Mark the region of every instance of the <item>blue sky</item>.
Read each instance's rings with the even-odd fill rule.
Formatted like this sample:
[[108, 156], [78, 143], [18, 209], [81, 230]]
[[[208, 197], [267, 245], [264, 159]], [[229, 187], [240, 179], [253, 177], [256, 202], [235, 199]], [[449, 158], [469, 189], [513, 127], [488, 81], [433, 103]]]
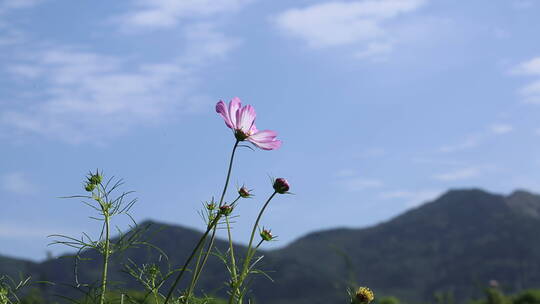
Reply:
[[[479, 187], [502, 194], [521, 188], [540, 193], [540, 41], [540, 0], [483, 1], [417, 0], [308, 1], [216, 0], [135, 0], [100, 2], [56, 0], [1, 0], [0, 5], [0, 134], [2, 157], [0, 164], [0, 228], [1, 254], [43, 260], [47, 249], [58, 255], [68, 249], [48, 246], [47, 234], [60, 233], [77, 236], [84, 230], [96, 235], [96, 223], [87, 218], [92, 212], [80, 202], [57, 197], [83, 193], [81, 182], [88, 171], [97, 168], [126, 180], [125, 190], [135, 190], [139, 201], [132, 212], [137, 220], [151, 219], [198, 228], [204, 227], [196, 212], [202, 202], [219, 194], [225, 176], [226, 164], [234, 139], [214, 109], [215, 102], [237, 96], [256, 107], [258, 128], [277, 130], [284, 146], [278, 151], [240, 150], [232, 178], [232, 186], [245, 184], [255, 189], [256, 198], [242, 202], [234, 232], [237, 240], [246, 242], [250, 224], [271, 188], [268, 176], [289, 178], [294, 195], [277, 197], [261, 223], [280, 237], [273, 246], [284, 245], [309, 231], [339, 227], [362, 227], [380, 222], [433, 198], [451, 188]], [[128, 220], [119, 218], [117, 224], [124, 228]]]

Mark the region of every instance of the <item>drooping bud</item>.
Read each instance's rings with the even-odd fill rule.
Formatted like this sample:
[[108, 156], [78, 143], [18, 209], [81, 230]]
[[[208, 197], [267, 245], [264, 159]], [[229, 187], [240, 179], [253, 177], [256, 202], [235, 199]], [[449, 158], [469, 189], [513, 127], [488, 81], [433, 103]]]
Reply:
[[369, 304], [374, 298], [374, 294], [369, 288], [365, 287], [359, 287], [356, 293], [352, 302], [352, 304]]
[[283, 178], [278, 178], [276, 179], [275, 180], [273, 186], [274, 189], [277, 193], [284, 194], [288, 191], [289, 191], [289, 184], [287, 180]]
[[271, 232], [271, 230], [263, 229], [260, 233], [261, 238], [265, 241], [270, 241], [275, 238], [274, 237]]
[[220, 207], [219, 206], [220, 212], [221, 214], [227, 216], [231, 214], [233, 209], [232, 208], [232, 207], [228, 205], [224, 205]]
[[243, 198], [247, 198], [251, 196], [250, 192], [249, 188], [248, 190], [245, 186], [242, 186], [238, 191], [239, 195]]

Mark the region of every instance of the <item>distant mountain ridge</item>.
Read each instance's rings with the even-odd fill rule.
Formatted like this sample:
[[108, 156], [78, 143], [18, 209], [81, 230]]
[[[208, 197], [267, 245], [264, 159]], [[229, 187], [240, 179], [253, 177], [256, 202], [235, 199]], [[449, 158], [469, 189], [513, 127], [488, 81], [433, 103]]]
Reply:
[[[346, 295], [345, 288], [348, 281], [352, 280], [375, 289], [376, 294], [394, 295], [410, 302], [431, 300], [434, 293], [439, 291], [452, 292], [458, 301], [478, 296], [490, 280], [497, 280], [505, 290], [511, 291], [540, 286], [540, 196], [522, 190], [516, 191], [507, 196], [492, 194], [478, 189], [450, 190], [435, 200], [408, 211], [388, 221], [372, 227], [357, 229], [335, 229], [310, 233], [281, 249], [263, 252], [263, 269], [275, 271], [271, 273], [276, 283], [258, 277], [253, 283], [252, 292], [258, 303], [266, 304], [343, 303]], [[170, 264], [179, 265], [200, 236], [202, 232], [177, 226], [146, 222], [156, 229], [161, 225], [164, 231], [154, 235], [152, 243], [163, 249], [170, 257]], [[52, 281], [73, 282], [73, 263], [71, 259], [62, 258], [39, 263], [34, 263], [0, 257], [0, 273], [13, 273], [14, 269], [20, 269], [33, 274], [35, 279], [47, 279]], [[224, 266], [215, 258], [209, 260], [208, 266], [199, 286], [208, 292], [224, 293], [223, 284], [226, 279]], [[124, 256], [140, 263], [158, 258], [157, 252], [141, 248], [128, 251]], [[95, 264], [81, 267], [80, 272], [87, 275], [81, 279], [90, 281], [98, 277], [98, 272]], [[115, 263], [113, 279], [122, 280], [126, 277], [120, 271], [120, 265]], [[219, 240], [216, 247], [226, 251], [226, 242]], [[70, 292], [57, 286], [53, 292]], [[245, 247], [237, 246], [237, 252], [244, 252]], [[129, 282], [128, 287], [135, 288], [135, 284]]]

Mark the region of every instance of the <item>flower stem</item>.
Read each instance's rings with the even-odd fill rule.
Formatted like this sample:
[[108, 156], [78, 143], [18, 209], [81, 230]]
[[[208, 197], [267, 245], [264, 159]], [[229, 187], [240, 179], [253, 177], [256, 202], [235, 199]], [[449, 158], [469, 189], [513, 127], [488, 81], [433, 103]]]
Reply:
[[[188, 295], [187, 299], [189, 302], [189, 296], [193, 291], [193, 289], [197, 283], [199, 278], [200, 278], [200, 274], [203, 268], [207, 261], [214, 243], [217, 225], [213, 230], [210, 242], [207, 249], [205, 253], [204, 260], [203, 258], [201, 266], [199, 266], [199, 262], [201, 257], [200, 253], [198, 258], [196, 270], [189, 288], [187, 294]], [[232, 249], [232, 242], [229, 223], [228, 216], [226, 216], [227, 226], [229, 234], [229, 240], [231, 251]], [[231, 204], [231, 206], [233, 209], [236, 203], [242, 196], [238, 196]], [[234, 277], [236, 277], [236, 268], [234, 271]]]
[[263, 207], [259, 213], [257, 218], [254, 224], [248, 246], [248, 250], [243, 264], [242, 270], [230, 296], [229, 300], [229, 304], [232, 304], [243, 282], [247, 276], [249, 265], [254, 254], [257, 248], [252, 248], [254, 238], [258, 225], [263, 214], [269, 203], [278, 192], [274, 191], [267, 200]]
[[229, 248], [231, 261], [232, 275], [232, 279], [231, 277], [233, 284], [234, 284], [237, 278], [236, 260], [235, 259], [233, 244], [229, 218], [230, 217], [226, 216], [227, 232], [228, 232]]
[[169, 300], [174, 290], [185, 272], [185, 271], [193, 258], [197, 252], [198, 252], [206, 238], [209, 233], [217, 223], [222, 215], [218, 214], [215, 218], [210, 224], [205, 232], [186, 261], [184, 265], [181, 269], [173, 284], [173, 285], [170, 289], [165, 300], [164, 304], [168, 303]]
[[107, 279], [108, 267], [108, 263], [110, 251], [109, 246], [110, 248], [110, 218], [109, 211], [105, 205], [100, 201], [101, 206], [105, 222], [105, 239], [103, 259], [102, 279], [101, 286], [101, 291], [100, 304], [105, 304], [105, 298]]
[[[217, 224], [222, 214], [218, 213], [215, 218], [210, 224], [186, 262], [185, 263], [168, 293], [166, 298], [164, 304], [167, 304], [173, 292], [184, 273], [187, 267], [193, 258], [196, 253], [199, 252], [199, 260], [203, 253], [201, 249], [203, 243], [211, 230], [213, 231], [210, 243], [205, 257], [202, 264], [195, 271], [194, 276], [195, 280], [190, 285], [188, 292], [191, 293], [194, 288], [199, 275], [206, 262], [208, 256], [212, 248], [215, 237], [215, 233], [217, 226]], [[239, 143], [236, 139], [230, 158], [229, 165], [224, 187], [221, 196], [220, 201], [218, 206], [222, 206], [223, 202], [228, 186], [230, 179], [235, 153]], [[190, 294], [188, 294], [186, 298], [189, 299]]]

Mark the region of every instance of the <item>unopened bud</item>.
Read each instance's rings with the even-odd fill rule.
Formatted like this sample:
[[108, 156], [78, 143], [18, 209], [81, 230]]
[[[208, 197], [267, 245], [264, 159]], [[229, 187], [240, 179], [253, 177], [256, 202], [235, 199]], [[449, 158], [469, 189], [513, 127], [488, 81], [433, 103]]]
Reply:
[[243, 186], [244, 187], [241, 187], [238, 191], [239, 195], [243, 198], [247, 198], [251, 196], [250, 192], [247, 188]]
[[211, 211], [215, 209], [216, 206], [214, 202], [210, 202], [212, 203], [207, 203], [206, 208]]
[[95, 188], [95, 184], [89, 183], [87, 183], [85, 187], [85, 190], [88, 192], [92, 192]]
[[87, 178], [87, 184], [90, 184], [97, 185], [101, 183], [103, 179], [102, 175], [100, 174], [98, 170], [97, 169], [95, 174], [91, 172], [89, 174]]
[[287, 193], [285, 192], [289, 191], [289, 184], [287, 180], [283, 178], [276, 178], [274, 182], [273, 187], [276, 192], [282, 194]]
[[269, 230], [263, 229], [260, 233], [261, 238], [265, 241], [271, 241], [274, 237], [271, 232], [271, 230]]
[[220, 212], [221, 214], [227, 216], [231, 214], [232, 212], [232, 207], [228, 205], [224, 205], [220, 207], [219, 206]]

